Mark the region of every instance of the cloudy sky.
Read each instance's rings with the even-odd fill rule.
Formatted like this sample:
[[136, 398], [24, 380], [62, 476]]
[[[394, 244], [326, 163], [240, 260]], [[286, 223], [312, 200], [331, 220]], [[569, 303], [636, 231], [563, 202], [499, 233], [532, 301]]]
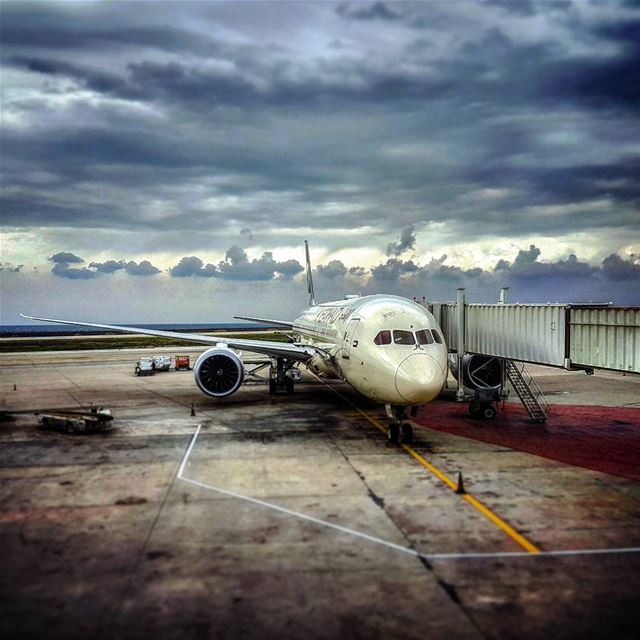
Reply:
[[463, 0], [414, 2], [168, 2], [103, 0], [91, 2], [1, 2], [2, 128], [1, 134], [2, 250], [0, 273], [3, 324], [18, 323], [17, 312], [118, 322], [225, 321], [237, 312], [291, 318], [307, 303], [302, 271], [304, 238], [310, 240], [318, 298], [328, 299], [350, 293], [396, 293], [446, 301], [463, 285], [471, 301], [496, 301], [500, 286], [509, 286], [512, 301], [610, 301], [640, 305], [640, 3], [635, 0]]

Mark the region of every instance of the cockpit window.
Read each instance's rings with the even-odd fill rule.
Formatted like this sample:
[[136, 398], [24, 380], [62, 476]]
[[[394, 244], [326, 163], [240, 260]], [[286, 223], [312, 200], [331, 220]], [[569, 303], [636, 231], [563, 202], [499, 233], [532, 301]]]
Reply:
[[394, 344], [407, 345], [415, 345], [415, 340], [413, 332], [409, 331], [399, 330], [393, 330], [393, 340]]
[[435, 343], [442, 344], [442, 339], [440, 334], [436, 330], [425, 329], [414, 332], [405, 330], [393, 330], [393, 332], [386, 330], [380, 331], [374, 339], [374, 344], [379, 345], [397, 344], [400, 345], [415, 345], [416, 343], [420, 345], [426, 345]]
[[433, 338], [430, 329], [423, 329], [425, 330], [420, 330], [416, 332], [416, 338], [419, 345], [431, 344], [434, 342], [434, 338]]

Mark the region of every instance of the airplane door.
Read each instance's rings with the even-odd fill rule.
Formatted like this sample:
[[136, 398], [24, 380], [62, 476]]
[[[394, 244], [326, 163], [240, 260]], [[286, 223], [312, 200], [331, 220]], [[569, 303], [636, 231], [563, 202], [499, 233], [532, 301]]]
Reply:
[[342, 358], [346, 359], [350, 359], [350, 350], [353, 344], [353, 337], [357, 326], [360, 320], [356, 318], [349, 321], [344, 335], [342, 349]]

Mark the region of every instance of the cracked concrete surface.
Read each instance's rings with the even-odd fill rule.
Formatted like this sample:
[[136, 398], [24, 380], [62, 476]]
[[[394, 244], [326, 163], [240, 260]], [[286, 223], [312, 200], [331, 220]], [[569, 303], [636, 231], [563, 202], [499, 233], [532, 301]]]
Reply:
[[[640, 553], [580, 556], [420, 558], [178, 480], [177, 472], [197, 425], [203, 426], [186, 471], [187, 478], [258, 499], [428, 554], [519, 552], [517, 544], [386, 438], [326, 387], [307, 381], [291, 396], [270, 400], [264, 387], [248, 387], [220, 402], [199, 394], [190, 372], [171, 372], [144, 379], [132, 375], [137, 352], [8, 355], [1, 359], [2, 409], [70, 408], [91, 402], [111, 408], [116, 419], [110, 433], [81, 436], [41, 431], [34, 416], [24, 415], [0, 423], [0, 634], [4, 638], [414, 638], [635, 638], [637, 595], [640, 591]], [[450, 476], [462, 471], [468, 489], [543, 550], [640, 547], [640, 485], [634, 481], [559, 463], [513, 449], [420, 427], [415, 449]], [[568, 403], [564, 389], [593, 404], [615, 406], [616, 395], [626, 403], [638, 387], [635, 380], [609, 377], [601, 392], [580, 390], [576, 374], [541, 373], [543, 386]], [[382, 412], [342, 386], [340, 390], [370, 414], [382, 419]]]

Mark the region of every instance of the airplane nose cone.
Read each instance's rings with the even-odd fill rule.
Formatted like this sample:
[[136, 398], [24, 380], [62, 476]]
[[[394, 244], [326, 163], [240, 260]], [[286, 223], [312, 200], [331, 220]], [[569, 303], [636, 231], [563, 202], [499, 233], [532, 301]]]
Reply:
[[444, 371], [438, 362], [430, 355], [423, 353], [414, 353], [406, 358], [400, 365], [396, 373], [395, 382], [397, 393], [409, 403], [424, 403], [433, 400], [441, 392], [444, 382]]

